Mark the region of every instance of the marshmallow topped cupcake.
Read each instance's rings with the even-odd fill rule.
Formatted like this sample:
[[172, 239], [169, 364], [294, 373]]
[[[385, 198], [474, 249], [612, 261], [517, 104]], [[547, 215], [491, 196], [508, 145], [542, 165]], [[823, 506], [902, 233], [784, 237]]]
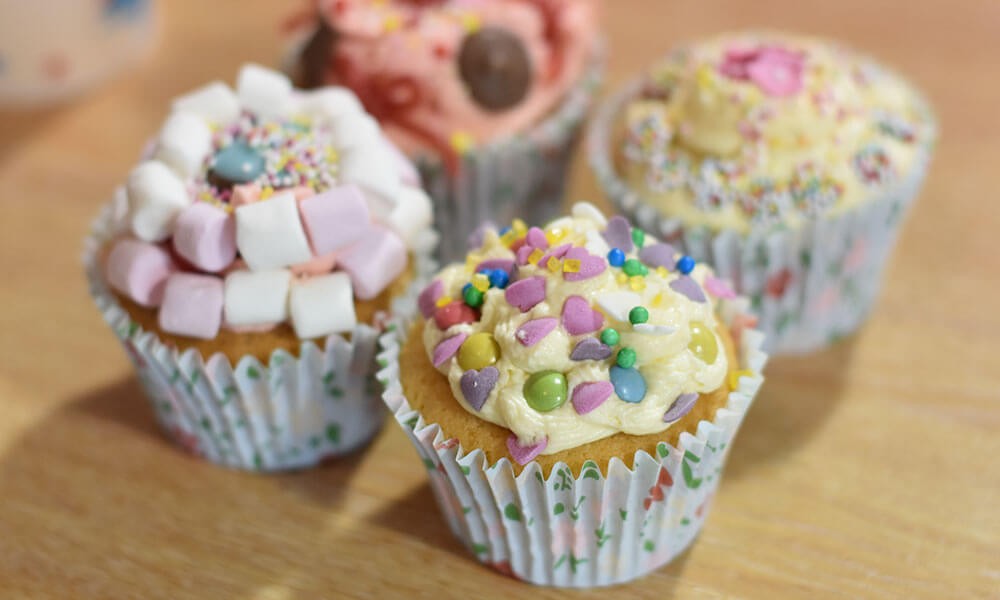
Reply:
[[[403, 291], [417, 277], [434, 242], [429, 199], [419, 188], [415, 170], [385, 137], [351, 92], [337, 87], [310, 92], [295, 91], [285, 76], [250, 64], [241, 70], [236, 91], [216, 82], [174, 101], [172, 112], [142, 162], [134, 168], [89, 245], [88, 268], [96, 294], [110, 321], [127, 320], [125, 342], [133, 355], [149, 353], [140, 363], [181, 361], [230, 366], [225, 375], [206, 373], [207, 379], [271, 376], [275, 363], [302, 362], [291, 382], [287, 374], [276, 377], [302, 407], [320, 414], [324, 390], [341, 399], [356, 392], [355, 404], [371, 404], [372, 343], [389, 310], [407, 306]], [[247, 390], [244, 402], [285, 403], [274, 388]], [[168, 391], [173, 403], [193, 405], [201, 401], [192, 384]], [[232, 449], [227, 464], [282, 468], [283, 459], [249, 461]], [[299, 448], [292, 462], [302, 465], [322, 455]], [[343, 438], [371, 435], [378, 410], [368, 409], [372, 423]], [[325, 347], [324, 366], [308, 360]], [[174, 389], [178, 374], [158, 382]], [[162, 364], [161, 373], [190, 370]], [[146, 343], [134, 343], [140, 329], [149, 339]], [[260, 362], [271, 361], [271, 372]], [[203, 390], [212, 397], [216, 388]]]
[[[420, 159], [428, 191], [449, 210], [437, 211], [442, 231], [459, 227], [457, 240], [486, 218], [510, 219], [544, 194], [551, 205], [558, 201], [561, 164], [589, 102], [600, 53], [598, 34], [598, 0], [499, 0], [488, 2], [453, 0], [438, 2], [339, 0], [319, 2], [315, 31], [304, 46], [296, 69], [306, 85], [339, 84], [353, 89], [395, 142], [409, 155]], [[446, 253], [457, 255], [464, 246], [458, 245]]]
[[[501, 231], [487, 229], [464, 263], [447, 266], [418, 297], [421, 316], [408, 332], [395, 331], [383, 337], [387, 402], [413, 439], [438, 481], [444, 509], [457, 533], [479, 554], [509, 557], [513, 572], [536, 583], [578, 586], [629, 580], [667, 561], [691, 539], [662, 522], [643, 530], [650, 539], [662, 539], [672, 549], [631, 565], [602, 565], [601, 554], [640, 551], [641, 541], [623, 538], [607, 551], [594, 531], [623, 526], [624, 514], [652, 510], [645, 492], [687, 473], [698, 495], [707, 492], [683, 457], [703, 429], [721, 437], [711, 443], [720, 454], [695, 456], [692, 463], [717, 475], [725, 447], [761, 382], [760, 339], [742, 301], [708, 269], [618, 217], [608, 220], [590, 204], [577, 204], [572, 215], [532, 229], [517, 221]], [[593, 569], [576, 579], [559, 571], [559, 556], [549, 556], [545, 542], [529, 549], [529, 541], [561, 534], [567, 510], [586, 498], [603, 498], [604, 505], [588, 508], [585, 522], [571, 524]], [[692, 497], [680, 489], [667, 499], [668, 483], [655, 501], [665, 501], [669, 511], [693, 510]], [[471, 497], [497, 499], [498, 507], [474, 506], [466, 512]], [[551, 483], [554, 492], [580, 491], [581, 497], [546, 496]], [[631, 517], [646, 527], [642, 513]]]
[[901, 218], [920, 186], [935, 138], [935, 123], [923, 98], [903, 80], [860, 54], [826, 41], [779, 33], [746, 33], [721, 36], [676, 50], [606, 107], [596, 127], [592, 155], [595, 168], [613, 199], [640, 222], [649, 225], [699, 258], [709, 261], [742, 292], [751, 297], [773, 344], [779, 350], [804, 350], [817, 347], [856, 328], [871, 305]]

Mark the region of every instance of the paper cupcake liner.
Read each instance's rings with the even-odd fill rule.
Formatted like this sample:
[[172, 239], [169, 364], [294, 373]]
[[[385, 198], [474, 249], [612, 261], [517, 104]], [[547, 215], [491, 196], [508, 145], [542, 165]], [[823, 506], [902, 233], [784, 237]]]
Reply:
[[741, 234], [734, 231], [713, 232], [705, 226], [687, 227], [678, 219], [667, 217], [645, 201], [618, 176], [613, 160], [613, 134], [616, 116], [640, 93], [642, 81], [635, 81], [600, 108], [587, 138], [588, 159], [611, 202], [634, 222], [698, 260], [712, 266], [720, 277], [730, 280], [739, 293], [751, 299], [752, 312], [759, 317], [759, 327], [766, 335], [767, 350], [776, 354], [803, 353], [816, 350], [854, 332], [863, 323], [877, 299], [886, 266], [902, 224], [923, 183], [931, 153], [930, 144], [923, 146], [912, 168], [892, 184], [871, 192], [873, 196], [849, 209], [807, 222], [800, 228]]
[[[400, 384], [398, 356], [408, 328], [398, 321], [382, 336], [379, 379], [385, 384], [384, 401], [414, 444], [427, 469], [434, 494], [450, 529], [478, 560], [506, 574], [534, 584], [563, 587], [595, 587], [627, 582], [661, 567], [687, 548], [701, 529], [718, 484], [730, 444], [763, 381], [761, 374], [768, 357], [760, 350], [763, 335], [754, 329], [743, 332], [739, 358], [755, 374], [740, 378], [738, 389], [730, 393], [726, 407], [719, 409], [713, 420], [700, 422], [695, 435], [682, 433], [677, 448], [661, 442], [654, 457], [644, 451], [636, 452], [631, 468], [615, 457], [605, 467], [592, 461], [585, 464], [577, 478], [564, 463], [555, 464], [547, 479], [538, 463], [532, 461], [516, 476], [511, 462], [505, 457], [490, 466], [481, 450], [463, 448], [457, 439], [447, 439], [437, 424], [429, 423], [409, 405]], [[746, 309], [746, 300], [726, 303], [722, 317], [729, 323]]]
[[545, 223], [556, 216], [564, 193], [566, 176], [583, 123], [593, 104], [603, 76], [605, 54], [603, 44], [599, 44], [591, 63], [583, 77], [567, 94], [561, 105], [544, 121], [532, 129], [477, 148], [464, 155], [457, 174], [451, 175], [440, 160], [429, 156], [417, 157], [416, 162], [425, 187], [433, 202], [437, 230], [449, 234], [444, 236], [439, 247], [439, 255], [443, 262], [459, 261], [467, 252], [467, 236], [486, 221], [504, 225], [519, 217], [529, 222]]
[[[261, 472], [273, 472], [313, 466], [325, 458], [346, 454], [368, 442], [381, 427], [385, 416], [374, 374], [379, 329], [361, 323], [347, 338], [337, 335], [328, 336], [323, 347], [304, 341], [298, 357], [279, 349], [270, 355], [267, 365], [248, 355], [232, 364], [222, 353], [206, 358], [192, 348], [181, 353], [132, 321], [105, 284], [98, 258], [100, 248], [115, 235], [115, 207], [111, 204], [102, 211], [85, 242], [84, 263], [91, 294], [108, 325], [121, 342], [163, 430], [180, 447], [217, 465]], [[437, 235], [428, 231], [416, 255], [416, 281], [427, 281], [437, 268], [431, 256]], [[393, 314], [402, 315], [416, 310], [416, 284], [392, 303]]]

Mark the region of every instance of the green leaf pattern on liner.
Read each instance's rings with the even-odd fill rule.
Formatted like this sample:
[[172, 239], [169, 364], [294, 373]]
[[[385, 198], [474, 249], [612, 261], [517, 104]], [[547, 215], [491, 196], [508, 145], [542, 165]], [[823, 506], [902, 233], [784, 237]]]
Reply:
[[504, 508], [504, 514], [507, 519], [515, 521], [521, 521], [522, 517], [520, 509], [516, 505], [512, 503], [508, 503]]

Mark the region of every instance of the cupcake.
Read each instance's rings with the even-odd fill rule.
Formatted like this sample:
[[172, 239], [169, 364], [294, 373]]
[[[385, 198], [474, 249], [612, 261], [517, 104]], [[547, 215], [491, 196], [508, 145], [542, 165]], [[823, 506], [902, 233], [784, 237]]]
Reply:
[[240, 72], [236, 91], [217, 81], [177, 99], [157, 137], [97, 221], [87, 241], [84, 260], [92, 294], [105, 319], [122, 342], [163, 428], [179, 445], [212, 462], [231, 467], [267, 471], [306, 467], [361, 446], [378, 430], [384, 417], [373, 376], [376, 341], [388, 315], [415, 310], [415, 298], [406, 294], [407, 287], [434, 272], [430, 201], [417, 185], [416, 171], [390, 144], [350, 91], [333, 87], [311, 92], [296, 91], [282, 74], [248, 64]]
[[728, 447], [762, 380], [761, 336], [744, 310], [748, 305], [706, 267], [618, 217], [608, 220], [590, 204], [576, 204], [570, 217], [558, 219], [542, 229], [518, 221], [499, 231], [488, 228], [464, 262], [445, 267], [418, 296], [420, 316], [410, 325], [401, 323], [383, 336], [380, 378], [387, 387], [383, 397], [424, 461], [440, 506], [452, 530], [479, 560], [520, 579], [543, 585], [586, 587], [626, 582], [663, 565], [686, 548], [699, 531], [717, 485]]
[[750, 300], [773, 352], [804, 352], [819, 348], [858, 329], [875, 302], [885, 266], [902, 222], [922, 183], [936, 137], [936, 124], [924, 99], [906, 81], [862, 55], [830, 42], [778, 33], [740, 33], [700, 42], [673, 52], [603, 107], [588, 145], [591, 161], [609, 197], [637, 222], [699, 260], [706, 261]]
[[305, 86], [336, 84], [351, 88], [404, 152], [418, 161], [426, 188], [434, 200], [438, 230], [453, 233], [442, 240], [441, 251], [446, 258], [459, 259], [466, 248], [464, 236], [483, 221], [509, 222], [516, 216], [555, 216], [572, 148], [597, 86], [601, 68], [602, 47], [598, 36], [598, 0], [522, 0], [414, 2], [410, 0], [333, 0], [318, 2], [318, 14], [304, 20], [316, 24], [302, 45], [293, 69]]

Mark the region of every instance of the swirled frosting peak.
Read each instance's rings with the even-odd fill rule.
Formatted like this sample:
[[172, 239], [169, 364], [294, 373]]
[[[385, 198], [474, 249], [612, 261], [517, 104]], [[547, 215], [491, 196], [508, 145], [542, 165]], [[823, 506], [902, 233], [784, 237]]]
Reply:
[[541, 454], [552, 454], [619, 433], [641, 435], [662, 432], [691, 409], [699, 394], [717, 389], [725, 379], [729, 362], [716, 333], [715, 298], [728, 295], [727, 287], [706, 268], [616, 216], [608, 221], [592, 204], [577, 204], [571, 215], [538, 229], [517, 221], [502, 230], [484, 229], [477, 247], [470, 252], [465, 263], [447, 266], [420, 296], [420, 309], [426, 320], [423, 339], [429, 360], [449, 381], [457, 403], [474, 415], [513, 431], [507, 446], [515, 460], [524, 463]]

